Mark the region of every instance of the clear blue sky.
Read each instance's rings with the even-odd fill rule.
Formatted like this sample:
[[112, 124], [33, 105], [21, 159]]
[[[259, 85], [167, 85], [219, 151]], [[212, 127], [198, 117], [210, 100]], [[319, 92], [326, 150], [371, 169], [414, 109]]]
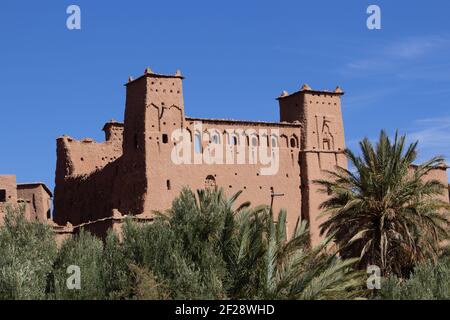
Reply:
[[[376, 138], [380, 129], [385, 128], [392, 134], [396, 128], [421, 141], [421, 159], [437, 154], [450, 155], [450, 1], [365, 1], [361, 0], [329, 1], [322, 0], [312, 1], [105, 1], [38, 1], [2, 0], [0, 8], [0, 173], [15, 173], [20, 182], [43, 181], [53, 188], [56, 156], [55, 139], [64, 133], [77, 138], [90, 137], [103, 140], [102, 125], [111, 118], [123, 120], [125, 83], [129, 75], [139, 76], [148, 65], [156, 72], [172, 73], [179, 68], [186, 77], [184, 87], [186, 112], [189, 116], [278, 121], [278, 107], [275, 98], [283, 90], [296, 91], [304, 82], [317, 89], [333, 89], [339, 84], [346, 92], [343, 103], [346, 138], [350, 148], [365, 136]], [[382, 12], [382, 30], [371, 31], [366, 28], [366, 9], [370, 3], [380, 5]], [[69, 31], [66, 27], [66, 9], [71, 3], [81, 6], [82, 30]]]

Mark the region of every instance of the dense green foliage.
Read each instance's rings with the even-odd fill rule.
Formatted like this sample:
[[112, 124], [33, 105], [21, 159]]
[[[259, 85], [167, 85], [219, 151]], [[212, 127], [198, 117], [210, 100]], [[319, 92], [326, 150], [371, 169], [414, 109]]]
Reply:
[[149, 267], [168, 289], [172, 298], [201, 298], [212, 299], [235, 298], [292, 299], [351, 298], [359, 295], [362, 284], [362, 278], [360, 273], [353, 271], [350, 267], [356, 260], [342, 260], [331, 254], [327, 254], [325, 249], [329, 240], [315, 249], [308, 248], [308, 232], [305, 223], [297, 225], [295, 233], [289, 240], [286, 234], [286, 213], [282, 211], [278, 217], [278, 223], [274, 221], [267, 207], [250, 208], [247, 202], [236, 210], [232, 209], [238, 194], [226, 200], [221, 191], [200, 190], [196, 196], [189, 190], [183, 190], [179, 198], [174, 201], [172, 209], [153, 224], [141, 226], [131, 223], [125, 228], [124, 237], [125, 250], [138, 265]]
[[448, 189], [437, 180], [423, 179], [431, 170], [445, 163], [442, 158], [436, 157], [413, 168], [413, 163], [417, 157], [417, 142], [407, 146], [405, 136], [396, 136], [392, 143], [383, 130], [375, 147], [367, 138], [360, 142], [361, 156], [357, 156], [349, 150], [344, 151], [353, 170], [338, 168], [336, 172], [329, 172], [331, 179], [317, 181], [323, 188], [323, 192], [328, 192], [332, 196], [321, 205], [329, 219], [321, 225], [321, 232], [335, 237], [342, 258], [360, 257], [360, 267], [364, 268], [368, 265], [376, 265], [380, 267], [383, 275], [395, 274], [401, 277], [407, 277], [415, 265], [424, 261], [437, 259], [440, 251], [439, 245], [443, 239], [448, 239], [448, 221], [446, 211], [449, 205], [436, 197]]
[[[110, 233], [104, 242], [86, 232], [66, 241], [57, 251], [50, 228], [38, 223], [26, 222], [21, 214], [13, 213], [8, 214], [6, 225], [0, 228], [1, 249], [0, 262], [0, 299], [212, 299], [314, 299], [351, 298], [363, 296], [364, 275], [350, 268], [357, 260], [342, 260], [327, 250], [330, 239], [314, 249], [308, 246], [308, 231], [305, 223], [299, 224], [291, 237], [286, 234], [286, 212], [280, 212], [276, 222], [266, 206], [251, 208], [248, 202], [233, 210], [238, 194], [228, 199], [224, 196], [222, 191], [201, 190], [196, 194], [186, 189], [173, 203], [171, 210], [163, 214], [152, 224], [145, 225], [127, 221], [124, 227], [123, 242]], [[68, 278], [67, 267], [72, 265], [80, 266], [81, 275], [81, 290], [69, 290], [65, 284]]]
[[44, 225], [36, 222], [27, 222], [24, 217], [23, 210], [17, 212], [9, 209], [5, 218], [5, 225], [0, 228], [0, 299], [46, 299], [47, 276], [52, 270], [53, 262], [57, 254], [56, 246], [53, 239], [53, 232], [50, 227]]
[[425, 262], [415, 267], [414, 270], [409, 279], [400, 279], [394, 276], [389, 277], [382, 282], [381, 290], [378, 293], [378, 299], [401, 300], [428, 300], [441, 299], [450, 300], [450, 256], [439, 258], [438, 263], [434, 264], [430, 262]]
[[[122, 247], [119, 243], [117, 236], [111, 233], [107, 237], [104, 243], [99, 239], [83, 231], [75, 238], [68, 239], [60, 249], [57, 257], [54, 262], [53, 271], [49, 276], [49, 284], [53, 290], [49, 291], [49, 298], [64, 299], [109, 299], [121, 297], [124, 293], [124, 289], [130, 277], [129, 270]], [[80, 266], [81, 274], [81, 290], [70, 290], [67, 288], [66, 281], [70, 274], [67, 273], [67, 268], [72, 265]]]
[[[412, 168], [417, 155], [417, 143], [405, 146], [405, 137], [396, 136], [392, 143], [383, 131], [378, 142], [375, 147], [366, 138], [360, 143], [362, 156], [357, 156], [349, 150], [344, 151], [351, 164], [352, 170], [337, 168], [337, 172], [329, 172], [330, 180], [317, 181], [331, 197], [321, 205], [328, 218], [321, 226], [321, 231], [327, 238], [317, 247], [310, 247], [307, 223], [299, 220], [291, 236], [286, 233], [286, 212], [282, 210], [275, 216], [267, 206], [250, 207], [250, 203], [236, 204], [240, 192], [227, 199], [222, 190], [200, 190], [195, 193], [188, 189], [184, 189], [167, 212], [159, 213], [152, 224], [140, 224], [131, 219], [125, 221], [121, 240], [111, 232], [103, 241], [84, 231], [64, 242], [60, 248], [56, 247], [51, 226], [25, 220], [22, 212], [8, 211], [4, 225], [0, 227], [0, 299], [351, 299], [371, 296], [377, 299], [450, 299], [450, 254], [442, 252], [442, 244], [449, 240], [447, 211], [450, 207], [436, 196], [448, 191], [437, 181], [423, 178], [434, 168], [443, 164], [443, 159], [438, 157]], [[378, 265], [384, 277], [379, 291], [367, 291], [365, 267], [369, 265]], [[81, 290], [67, 289], [68, 266], [78, 266], [81, 273]]]

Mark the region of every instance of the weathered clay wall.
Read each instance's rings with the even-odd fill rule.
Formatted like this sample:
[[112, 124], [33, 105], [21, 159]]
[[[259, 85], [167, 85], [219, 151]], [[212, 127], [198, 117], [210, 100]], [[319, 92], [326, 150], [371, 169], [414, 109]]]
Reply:
[[99, 143], [89, 139], [78, 141], [72, 138], [65, 136], [57, 139], [57, 163], [55, 181], [54, 220], [61, 225], [69, 222], [75, 225], [80, 223], [97, 219], [110, 215], [112, 209], [120, 205], [118, 185], [123, 180], [118, 177], [123, 169], [119, 162], [122, 156], [123, 124], [115, 122], [108, 122], [104, 128], [107, 141]]
[[326, 193], [322, 193], [318, 185], [313, 181], [330, 178], [325, 171], [333, 171], [337, 165], [347, 169], [347, 161], [342, 152], [345, 148], [344, 130], [341, 109], [341, 99], [342, 92], [338, 87], [334, 92], [314, 91], [305, 84], [300, 91], [289, 95], [285, 93], [278, 99], [280, 104], [280, 120], [293, 122], [300, 121], [302, 125], [300, 160], [302, 185], [302, 216], [309, 221], [312, 245], [321, 241], [320, 230], [320, 224], [327, 218], [319, 216], [322, 211], [319, 206], [329, 197]]
[[[339, 153], [344, 147], [339, 95], [311, 92], [301, 92], [280, 99], [280, 112], [282, 123], [185, 118], [181, 75], [169, 76], [154, 74], [148, 70], [143, 76], [127, 84], [125, 119], [123, 128], [116, 122], [105, 125], [106, 142], [99, 144], [88, 140], [76, 141], [68, 137], [58, 139], [58, 154], [55, 196], [55, 219], [59, 223], [70, 221], [73, 225], [109, 216], [115, 208], [124, 214], [134, 214], [167, 209], [184, 186], [196, 189], [212, 186], [223, 187], [228, 196], [242, 189], [241, 201], [251, 201], [253, 205], [270, 204], [272, 193], [283, 194], [273, 200], [274, 212], [284, 208], [288, 211], [288, 228], [291, 233], [300, 215], [310, 220], [313, 232], [317, 233], [317, 224], [314, 219], [318, 214], [314, 211], [323, 199], [315, 195], [316, 190], [311, 186], [313, 179], [323, 177], [323, 169], [333, 169], [335, 164], [347, 165]], [[196, 151], [196, 133], [198, 122], [202, 123], [202, 134], [217, 130], [224, 158], [227, 150], [231, 150], [236, 158], [233, 163], [221, 164], [196, 163], [198, 156], [212, 141], [212, 135], [202, 135], [201, 152]], [[172, 140], [172, 134], [179, 128], [186, 128], [190, 133], [192, 163], [176, 164], [171, 158], [176, 142]], [[269, 175], [262, 174], [262, 170], [271, 164], [261, 164], [258, 153], [260, 146], [267, 144], [270, 148], [275, 144], [279, 149], [278, 167], [274, 173]], [[245, 137], [234, 145], [229, 142], [232, 137], [231, 131], [245, 131]], [[119, 142], [123, 142], [123, 156], [119, 155]], [[272, 130], [278, 130], [275, 141], [271, 136]], [[268, 138], [259, 129], [267, 130]], [[236, 164], [238, 157], [243, 163]], [[116, 139], [122, 135], [124, 140]], [[255, 135], [256, 143], [252, 142]]]
[[4, 203], [16, 203], [18, 198], [17, 197], [17, 189], [16, 176], [14, 175], [0, 175], [0, 189], [5, 191], [5, 199]]
[[122, 150], [123, 137], [124, 125], [123, 123], [115, 121], [116, 120], [112, 120], [110, 121], [104, 125], [103, 131], [105, 132], [105, 141], [108, 141], [113, 143], [120, 147], [120, 150]]
[[42, 222], [46, 222], [51, 216], [50, 212], [51, 206], [51, 196], [42, 184], [18, 184], [17, 187], [18, 198], [26, 202], [29, 209], [29, 219], [33, 220], [37, 220]]
[[[319, 234], [320, 226], [325, 218], [317, 218], [321, 212], [320, 206], [329, 196], [321, 192], [314, 180], [330, 178], [326, 171], [332, 171], [338, 166], [347, 168], [347, 161], [343, 153], [345, 147], [344, 130], [341, 109], [341, 97], [343, 93], [338, 87], [334, 92], [316, 91], [305, 85], [301, 90], [290, 95], [285, 92], [278, 98], [280, 106], [280, 123], [210, 119], [200, 119], [185, 117], [182, 87], [182, 77], [178, 72], [175, 76], [159, 75], [147, 70], [144, 75], [126, 84], [125, 123], [111, 121], [104, 126], [106, 142], [98, 143], [88, 139], [77, 141], [67, 136], [57, 139], [57, 162], [55, 196], [55, 221], [61, 224], [69, 222], [75, 225], [112, 216], [117, 210], [126, 215], [148, 214], [153, 210], [164, 210], [170, 207], [173, 200], [185, 186], [195, 189], [210, 187], [223, 187], [228, 196], [242, 190], [241, 201], [251, 201], [253, 205], [270, 204], [273, 193], [282, 195], [274, 198], [273, 207], [275, 213], [284, 207], [288, 213], [288, 233], [292, 232], [299, 217], [309, 220], [312, 244], [318, 243], [322, 238]], [[183, 128], [187, 130], [190, 144], [188, 162], [178, 163], [172, 157], [180, 142], [176, 140], [174, 133]], [[278, 168], [268, 176], [261, 173], [271, 165], [260, 162], [259, 149], [263, 146], [278, 148]], [[222, 145], [223, 163], [207, 163], [202, 153], [216, 143]], [[121, 223], [102, 221], [87, 226], [92, 232], [104, 236], [108, 227], [119, 228]], [[446, 182], [447, 177], [445, 170], [433, 171], [430, 176]], [[226, 162], [226, 151], [232, 152], [234, 161]], [[275, 131], [277, 137], [271, 137]]]
[[138, 214], [143, 212], [144, 202], [147, 186], [145, 154], [145, 118], [147, 110], [146, 100], [147, 90], [147, 76], [127, 84], [127, 89], [124, 124], [112, 121], [104, 125], [106, 142], [98, 143], [88, 139], [77, 141], [69, 137], [62, 137], [57, 140], [57, 164], [55, 182], [54, 216], [57, 223], [62, 224], [69, 222], [74, 225], [103, 218], [111, 215], [112, 209], [118, 209], [125, 214]]
[[69, 176], [64, 178], [63, 182], [58, 182], [55, 187], [54, 206], [54, 219], [57, 224], [64, 225], [69, 222], [73, 225], [77, 225], [85, 222], [97, 220], [111, 215], [112, 209], [117, 207], [120, 203], [120, 198], [128, 196], [116, 191], [117, 185], [121, 181], [118, 177], [120, 165], [120, 159], [115, 161], [106, 165], [105, 167], [87, 175]]
[[47, 222], [47, 214], [49, 213], [51, 202], [51, 195], [44, 185], [40, 183], [24, 184], [16, 184], [16, 175], [0, 175], [0, 191], [2, 190], [6, 191], [6, 202], [0, 202], [0, 226], [4, 221], [4, 217], [7, 211], [7, 206], [15, 210], [22, 209], [24, 215], [27, 220], [38, 220], [43, 222]]
[[[273, 210], [277, 213], [282, 207], [288, 211], [288, 230], [292, 232], [299, 217], [301, 207], [300, 188], [299, 141], [301, 125], [264, 123], [238, 121], [198, 119], [187, 118], [185, 123], [186, 127], [191, 133], [191, 164], [176, 164], [171, 159], [171, 154], [174, 149], [174, 143], [171, 138], [167, 143], [162, 142], [162, 135], [167, 134], [171, 137], [171, 128], [160, 132], [156, 131], [149, 133], [149, 141], [147, 149], [150, 165], [148, 169], [149, 185], [148, 201], [154, 209], [162, 210], [170, 207], [172, 201], [180, 192], [183, 187], [188, 187], [194, 190], [205, 188], [213, 184], [224, 189], [225, 193], [229, 196], [239, 191], [243, 192], [238, 202], [250, 201], [253, 205], [270, 204], [272, 193], [282, 193], [284, 196], [274, 197]], [[203, 133], [214, 132], [222, 143], [223, 164], [195, 163], [195, 157], [203, 155], [195, 150], [195, 133], [201, 120]], [[267, 138], [259, 132], [265, 131], [269, 136], [269, 153], [273, 143], [270, 135], [273, 129], [278, 130], [279, 136], [275, 142], [278, 146], [278, 169], [271, 175], [262, 174], [261, 168], [269, 168], [269, 164], [262, 164], [259, 158], [259, 148], [261, 144], [267, 144]], [[226, 130], [241, 130], [245, 132], [255, 131], [249, 135], [242, 135], [236, 145], [226, 144], [228, 137]], [[234, 158], [233, 164], [226, 164], [226, 148], [233, 150]], [[212, 141], [212, 137], [208, 134], [201, 144], [202, 153]], [[291, 146], [288, 142], [290, 138], [294, 138], [297, 143]], [[257, 145], [253, 149], [252, 140], [253, 135], [257, 140]], [[237, 161], [239, 157], [243, 160], [239, 165]], [[161, 121], [167, 120], [162, 116]]]
[[[195, 189], [204, 188], [212, 183], [223, 188], [228, 196], [242, 189], [241, 201], [251, 201], [254, 205], [261, 204], [269, 204], [271, 199], [271, 192], [284, 193], [284, 197], [275, 197], [274, 202], [274, 210], [278, 211], [282, 206], [288, 210], [288, 228], [293, 229], [300, 212], [300, 172], [298, 163], [299, 153], [300, 124], [285, 124], [219, 120], [185, 118], [181, 76], [168, 76], [149, 75], [145, 78], [147, 87], [143, 90], [143, 77], [127, 85], [127, 100], [132, 99], [136, 101], [134, 105], [139, 106], [142, 99], [130, 94], [133, 89], [135, 94], [145, 94], [145, 127], [144, 142], [147, 186], [144, 211], [161, 210], [169, 208], [173, 200], [185, 186]], [[224, 130], [253, 130], [266, 129], [269, 133], [273, 129], [278, 129], [280, 136], [278, 141], [280, 150], [279, 168], [275, 175], [265, 176], [260, 173], [261, 166], [258, 161], [254, 164], [249, 164], [250, 148], [249, 138], [245, 141], [239, 141], [238, 146], [234, 146], [237, 158], [239, 146], [243, 146], [244, 164], [177, 164], [172, 161], [171, 154], [175, 146], [172, 137], [174, 131], [181, 128], [185, 128], [190, 131], [192, 162], [195, 162], [195, 121], [202, 121], [204, 133], [211, 129], [219, 130], [224, 156], [226, 151], [225, 141], [227, 137]], [[134, 134], [141, 138], [140, 128], [137, 123], [134, 127]], [[202, 141], [201, 149], [204, 150], [211, 141]], [[262, 143], [263, 137], [257, 135], [258, 143]], [[134, 107], [134, 110], [139, 114], [143, 109]], [[126, 115], [127, 119], [134, 119], [133, 115]], [[126, 120], [125, 131], [130, 130]], [[137, 145], [141, 146], [140, 139]]]
[[67, 171], [65, 175], [75, 176], [80, 175], [89, 174], [104, 167], [118, 158], [122, 155], [122, 148], [121, 139], [107, 141], [99, 143], [91, 139], [84, 139], [80, 141], [67, 136], [58, 138], [57, 149], [58, 158], [66, 159]]
[[17, 203], [16, 175], [0, 175], [0, 192], [4, 195], [4, 199], [0, 199], [0, 224], [2, 224], [6, 213], [6, 206], [15, 206]]

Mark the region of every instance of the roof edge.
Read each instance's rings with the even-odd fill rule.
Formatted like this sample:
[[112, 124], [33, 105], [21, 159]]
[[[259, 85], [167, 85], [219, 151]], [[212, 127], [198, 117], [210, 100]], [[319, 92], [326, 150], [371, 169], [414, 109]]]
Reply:
[[39, 186], [39, 185], [43, 187], [46, 192], [52, 197], [53, 197], [53, 193], [50, 190], [45, 183], [41, 182], [33, 182], [29, 183], [19, 183], [17, 184], [17, 188], [19, 188], [21, 186], [25, 187], [26, 186]]

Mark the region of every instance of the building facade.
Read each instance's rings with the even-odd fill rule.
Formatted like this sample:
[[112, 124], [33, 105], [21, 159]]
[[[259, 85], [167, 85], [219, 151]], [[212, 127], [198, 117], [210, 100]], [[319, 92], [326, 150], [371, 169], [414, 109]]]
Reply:
[[47, 222], [51, 217], [52, 193], [45, 184], [39, 182], [37, 183], [27, 183], [17, 184], [15, 175], [0, 175], [0, 225], [4, 222], [4, 218], [7, 212], [8, 208], [16, 209], [20, 207], [23, 211], [24, 215], [28, 220], [33, 221]]
[[[242, 190], [241, 201], [251, 201], [253, 206], [267, 203], [276, 212], [284, 208], [287, 212], [288, 233], [292, 233], [298, 220], [307, 220], [310, 226], [311, 241], [314, 245], [320, 241], [319, 227], [322, 222], [320, 204], [328, 198], [313, 181], [328, 178], [327, 171], [333, 171], [338, 166], [346, 168], [344, 128], [341, 109], [341, 98], [344, 93], [338, 86], [334, 91], [314, 90], [305, 85], [291, 95], [284, 91], [278, 98], [280, 122], [272, 122], [193, 118], [185, 115], [182, 83], [184, 78], [179, 71], [173, 75], [157, 74], [146, 68], [143, 75], [134, 80], [130, 78], [127, 84], [124, 122], [110, 121], [104, 125], [105, 141], [97, 142], [89, 138], [78, 140], [65, 135], [57, 139], [57, 157], [55, 181], [53, 221], [51, 221], [51, 192], [43, 183], [17, 184], [15, 175], [0, 175], [0, 225], [3, 221], [7, 206], [23, 205], [27, 219], [49, 222], [53, 227], [58, 243], [84, 228], [102, 237], [111, 229], [119, 232], [126, 215], [142, 222], [152, 221], [154, 210], [162, 211], [171, 207], [173, 199], [179, 195], [183, 187], [195, 189], [222, 187], [228, 196]], [[447, 166], [432, 171], [425, 179], [435, 179], [448, 184]], [[442, 195], [442, 200], [449, 202], [449, 194]]]
[[[110, 217], [117, 211], [124, 215], [148, 215], [154, 210], [164, 210], [169, 208], [173, 200], [185, 186], [194, 190], [213, 186], [222, 187], [229, 196], [242, 189], [241, 200], [250, 201], [253, 205], [272, 204], [274, 212], [283, 208], [287, 210], [289, 232], [293, 232], [298, 219], [307, 219], [310, 224], [313, 243], [318, 240], [319, 206], [327, 195], [320, 192], [313, 181], [325, 177], [324, 170], [332, 170], [337, 166], [346, 167], [344, 129], [341, 110], [341, 97], [343, 93], [339, 87], [332, 91], [313, 90], [305, 84], [299, 91], [289, 94], [285, 92], [277, 98], [280, 110], [280, 122], [241, 121], [220, 119], [202, 119], [187, 117], [185, 113], [182, 84], [183, 78], [179, 71], [174, 75], [160, 75], [147, 69], [142, 76], [126, 83], [126, 101], [124, 122], [109, 121], [104, 127], [106, 141], [98, 143], [90, 139], [78, 140], [65, 136], [57, 138], [57, 162], [55, 183], [54, 215], [56, 223], [63, 225], [69, 222], [74, 225]], [[213, 145], [219, 145], [221, 150], [213, 150], [225, 156], [208, 161], [204, 154]], [[101, 234], [112, 225], [104, 223], [93, 232]], [[179, 148], [187, 139], [189, 143], [189, 150]], [[174, 160], [174, 153], [185, 161]], [[177, 139], [177, 133], [182, 132], [183, 139]]]

